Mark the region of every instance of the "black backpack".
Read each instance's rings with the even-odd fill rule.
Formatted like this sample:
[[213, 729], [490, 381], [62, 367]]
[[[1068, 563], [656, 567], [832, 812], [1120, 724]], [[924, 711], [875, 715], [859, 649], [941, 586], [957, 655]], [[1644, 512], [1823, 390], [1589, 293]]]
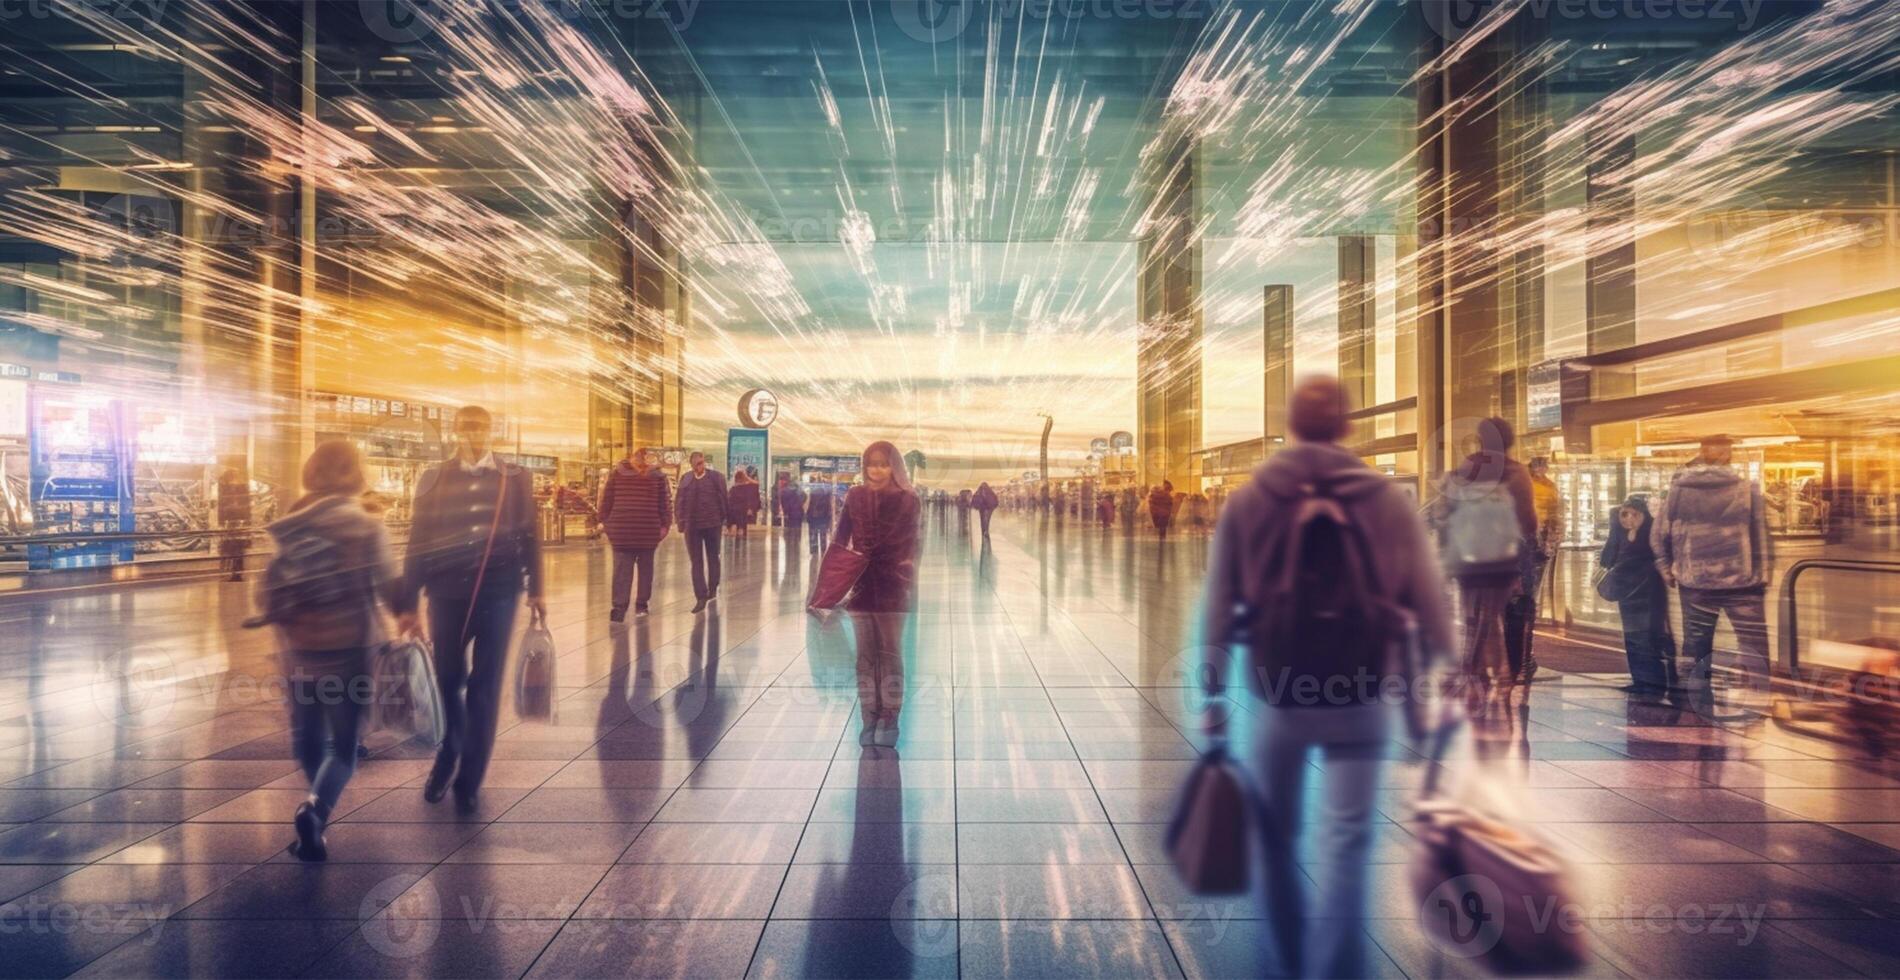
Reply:
[[1261, 550], [1263, 561], [1246, 595], [1251, 614], [1243, 625], [1251, 652], [1251, 682], [1255, 694], [1270, 704], [1305, 706], [1366, 704], [1378, 699], [1381, 679], [1397, 672], [1393, 660], [1395, 635], [1401, 627], [1395, 608], [1382, 593], [1371, 551], [1346, 502], [1323, 486], [1307, 484], [1301, 496], [1286, 503], [1291, 511], [1282, 531]]
[[295, 633], [333, 627], [328, 621], [342, 616], [353, 622], [358, 618], [355, 605], [364, 586], [365, 568], [354, 557], [351, 545], [315, 528], [308, 528], [278, 541], [276, 552], [266, 567], [261, 596], [262, 613], [242, 624], [252, 628], [268, 625], [285, 626]]

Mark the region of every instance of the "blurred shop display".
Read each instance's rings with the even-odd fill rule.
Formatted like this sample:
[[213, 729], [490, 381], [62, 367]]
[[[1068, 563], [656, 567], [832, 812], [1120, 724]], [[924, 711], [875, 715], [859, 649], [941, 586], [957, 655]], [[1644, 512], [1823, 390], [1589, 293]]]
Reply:
[[[132, 472], [133, 446], [123, 403], [78, 390], [35, 389], [29, 397], [30, 482], [33, 534], [112, 535], [136, 530]], [[27, 552], [30, 570], [91, 567], [134, 560], [132, 541], [92, 540], [30, 545]]]

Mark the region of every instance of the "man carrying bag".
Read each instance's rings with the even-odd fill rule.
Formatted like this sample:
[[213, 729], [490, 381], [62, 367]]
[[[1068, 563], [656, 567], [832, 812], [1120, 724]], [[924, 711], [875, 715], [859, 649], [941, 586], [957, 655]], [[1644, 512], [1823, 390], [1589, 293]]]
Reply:
[[[1395, 485], [1336, 442], [1348, 432], [1348, 401], [1336, 378], [1318, 377], [1303, 380], [1292, 394], [1288, 422], [1298, 442], [1274, 455], [1226, 504], [1216, 535], [1204, 613], [1204, 632], [1215, 660], [1206, 674], [1211, 695], [1222, 690], [1230, 645], [1246, 647], [1250, 687], [1260, 701], [1256, 750], [1269, 955], [1284, 976], [1362, 977], [1366, 863], [1378, 773], [1390, 742], [1395, 700], [1416, 706], [1422, 693], [1411, 687], [1452, 644], [1438, 555], [1409, 501]], [[1297, 844], [1309, 755], [1322, 752], [1320, 837], [1312, 870], [1318, 885], [1318, 909], [1306, 912]], [[1208, 714], [1209, 734], [1224, 735], [1224, 712]], [[1420, 721], [1408, 711], [1415, 733]]]

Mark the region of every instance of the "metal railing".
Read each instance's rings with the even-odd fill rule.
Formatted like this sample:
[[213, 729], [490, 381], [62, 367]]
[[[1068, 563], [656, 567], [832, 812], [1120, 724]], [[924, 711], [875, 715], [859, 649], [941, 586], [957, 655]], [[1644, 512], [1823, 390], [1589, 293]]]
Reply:
[[1783, 574], [1779, 599], [1779, 617], [1778, 660], [1781, 668], [1792, 677], [1799, 667], [1798, 604], [1796, 598], [1796, 587], [1801, 574], [1812, 568], [1892, 574], [1900, 574], [1900, 561], [1815, 558], [1797, 561]]

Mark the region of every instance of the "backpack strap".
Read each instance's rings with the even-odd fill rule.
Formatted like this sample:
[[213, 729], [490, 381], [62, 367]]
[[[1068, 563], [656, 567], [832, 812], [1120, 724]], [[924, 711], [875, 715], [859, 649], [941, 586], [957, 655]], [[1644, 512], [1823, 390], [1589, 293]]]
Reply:
[[469, 599], [468, 607], [455, 651], [458, 657], [467, 642], [469, 626], [490, 559], [502, 514], [510, 475], [504, 463], [497, 462], [497, 470], [500, 481], [493, 520]]

